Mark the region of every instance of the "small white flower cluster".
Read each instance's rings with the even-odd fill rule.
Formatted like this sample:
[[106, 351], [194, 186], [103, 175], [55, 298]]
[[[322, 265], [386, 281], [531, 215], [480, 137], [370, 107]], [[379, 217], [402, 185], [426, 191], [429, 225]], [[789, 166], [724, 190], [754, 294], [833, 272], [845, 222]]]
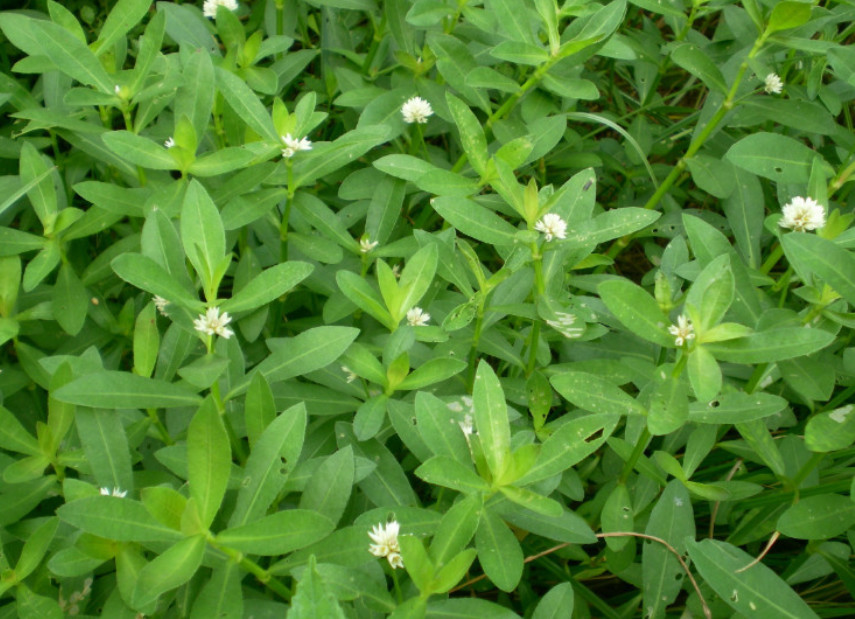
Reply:
[[781, 94], [783, 87], [783, 83], [780, 77], [775, 73], [769, 73], [764, 80], [764, 89], [767, 94]]
[[168, 149], [174, 148], [175, 144], [173, 137], [169, 136], [167, 139], [164, 143], [164, 147]]
[[676, 325], [671, 325], [668, 330], [670, 334], [675, 336], [675, 346], [682, 346], [689, 341], [695, 338], [694, 329], [693, 325], [686, 315], [682, 314], [678, 316]]
[[369, 552], [374, 556], [387, 558], [389, 563], [392, 568], [403, 568], [404, 566], [400, 551], [398, 537], [400, 525], [396, 520], [388, 523], [384, 526], [382, 523], [374, 526], [372, 530], [368, 535], [374, 543], [369, 545]]
[[299, 139], [292, 137], [290, 133], [284, 136], [280, 136], [285, 146], [282, 150], [282, 158], [290, 158], [300, 151], [307, 151], [312, 150], [311, 141], [304, 137]]
[[220, 316], [220, 311], [218, 307], [212, 307], [207, 309], [206, 314], [200, 314], [198, 318], [194, 320], [194, 326], [196, 330], [208, 335], [218, 335], [228, 339], [235, 333], [226, 326], [231, 322], [231, 317], [228, 312], [224, 312]]
[[341, 369], [346, 375], [346, 382], [351, 383], [355, 381], [358, 377], [349, 367], [342, 365]]
[[207, 18], [215, 19], [218, 7], [222, 6], [231, 11], [236, 11], [238, 7], [238, 4], [236, 0], [205, 0], [203, 7], [203, 15]]
[[363, 237], [359, 240], [360, 252], [367, 254], [372, 250], [378, 245], [378, 241], [372, 241], [367, 237]]
[[60, 592], [58, 600], [58, 604], [61, 610], [66, 614], [70, 616], [77, 616], [80, 612], [79, 604], [91, 593], [91, 587], [93, 583], [92, 577], [84, 579], [82, 591], [74, 591], [66, 601]]
[[566, 238], [567, 223], [558, 215], [553, 213], [548, 213], [541, 218], [535, 225], [535, 230], [543, 233], [547, 242], [552, 240], [553, 238], [562, 239]]
[[169, 305], [169, 301], [157, 295], [155, 295], [152, 299], [157, 310], [160, 314], [164, 316], [168, 316], [165, 308]]
[[122, 498], [126, 498], [127, 492], [117, 487], [111, 489], [106, 487], [100, 487], [100, 494], [104, 496], [110, 496]]
[[809, 197], [806, 198], [797, 196], [782, 208], [783, 217], [778, 222], [779, 226], [797, 231], [815, 230], [824, 227], [826, 222], [826, 217], [825, 208], [816, 201]]
[[411, 326], [426, 326], [431, 317], [431, 315], [420, 308], [416, 306], [409, 310], [406, 314], [407, 323]]
[[433, 113], [431, 105], [425, 100], [417, 96], [409, 99], [402, 106], [401, 111], [404, 121], [409, 124], [417, 123], [422, 124], [427, 123], [428, 119]]

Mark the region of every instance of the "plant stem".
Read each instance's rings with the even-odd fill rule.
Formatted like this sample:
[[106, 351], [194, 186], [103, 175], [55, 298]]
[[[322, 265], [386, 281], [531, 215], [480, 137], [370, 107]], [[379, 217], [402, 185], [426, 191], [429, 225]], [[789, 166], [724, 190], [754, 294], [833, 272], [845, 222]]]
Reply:
[[268, 571], [263, 568], [255, 562], [243, 556], [242, 553], [230, 548], [217, 545], [209, 540], [209, 544], [225, 554], [242, 568], [248, 572], [252, 573], [262, 584], [285, 600], [290, 601], [292, 596], [291, 591]]
[[147, 413], [152, 423], [157, 430], [164, 443], [168, 445], [173, 445], [174, 441], [171, 437], [168, 431], [160, 419], [155, 408], [148, 408]]
[[651, 437], [649, 430], [645, 427], [629, 458], [625, 463], [617, 483], [620, 484], [625, 484], [636, 463], [643, 454], [646, 448], [648, 442]]

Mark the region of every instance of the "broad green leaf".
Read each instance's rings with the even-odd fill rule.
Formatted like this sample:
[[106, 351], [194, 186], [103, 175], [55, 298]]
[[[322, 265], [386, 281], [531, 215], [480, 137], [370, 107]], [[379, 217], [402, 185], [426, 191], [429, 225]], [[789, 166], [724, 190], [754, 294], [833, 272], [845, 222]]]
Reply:
[[598, 291], [604, 303], [619, 321], [634, 334], [644, 339], [663, 346], [674, 347], [674, 337], [668, 333], [667, 329], [670, 323], [659, 307], [655, 299], [640, 287], [626, 279], [620, 279], [605, 280], [598, 287]]
[[244, 408], [247, 437], [252, 448], [261, 435], [276, 416], [276, 407], [273, 394], [268, 383], [262, 374], [256, 372], [247, 391]]
[[375, 125], [352, 130], [330, 143], [320, 144], [313, 147], [312, 151], [297, 159], [294, 165], [294, 187], [303, 187], [353, 162], [373, 148], [386, 141], [389, 136], [389, 128]]
[[376, 319], [390, 330], [394, 330], [397, 323], [386, 308], [379, 294], [362, 278], [354, 272], [346, 270], [336, 272], [336, 283], [344, 295], [354, 304]]
[[783, 476], [786, 472], [786, 467], [783, 456], [765, 423], [761, 420], [745, 421], [735, 424], [737, 430], [755, 453], [776, 475]]
[[191, 579], [201, 564], [206, 546], [205, 536], [198, 535], [181, 540], [158, 556], [140, 571], [130, 602], [135, 609], [146, 608], [156, 600], [160, 595], [185, 583]]
[[463, 579], [469, 569], [477, 554], [475, 548], [471, 548], [462, 551], [456, 555], [443, 566], [437, 566], [437, 573], [431, 586], [431, 590], [437, 593], [445, 593], [457, 584]]
[[86, 459], [97, 484], [108, 489], [118, 488], [129, 493], [133, 492], [134, 484], [129, 446], [125, 430], [120, 418], [114, 411], [81, 407], [75, 411], [74, 417], [78, 435], [82, 444]]
[[209, 397], [201, 405], [191, 421], [187, 433], [187, 450], [188, 480], [191, 498], [195, 500], [201, 525], [206, 528], [210, 527], [222, 503], [228, 482], [231, 468], [231, 451], [229, 439], [215, 401]]
[[188, 186], [182, 206], [180, 228], [182, 242], [188, 258], [203, 281], [207, 298], [211, 302], [216, 293], [216, 286], [220, 281], [216, 273], [226, 254], [225, 233], [219, 211], [202, 185], [194, 180]]
[[727, 542], [711, 539], [700, 541], [687, 540], [689, 556], [703, 579], [732, 609], [745, 616], [803, 619], [817, 617], [816, 613], [782, 579], [763, 563], [757, 563], [747, 570], [736, 573], [754, 562], [754, 557]]
[[411, 155], [401, 154], [392, 154], [381, 157], [373, 162], [372, 165], [379, 170], [396, 178], [414, 182], [421, 177], [437, 168], [428, 162]]
[[415, 474], [420, 478], [431, 484], [450, 488], [468, 494], [479, 492], [487, 492], [490, 488], [489, 484], [476, 474], [472, 469], [446, 456], [439, 455], [430, 459], [416, 469]]
[[671, 52], [671, 59], [678, 65], [702, 81], [711, 90], [726, 94], [728, 90], [727, 85], [721, 72], [713, 61], [702, 48], [690, 43], [682, 43], [673, 48]]
[[660, 217], [660, 213], [646, 209], [635, 207], [623, 207], [618, 209], [613, 209], [600, 214], [576, 227], [571, 227], [566, 238], [566, 243], [592, 244], [594, 245], [636, 232], [650, 225]]
[[847, 404], [831, 411], [822, 412], [809, 419], [805, 428], [805, 446], [813, 452], [826, 453], [845, 449], [855, 442], [855, 413], [855, 405]]
[[286, 615], [287, 619], [318, 619], [322, 617], [332, 619], [345, 619], [345, 614], [329, 587], [325, 583], [317, 568], [315, 557], [311, 555], [307, 566], [298, 581], [296, 592], [291, 602], [291, 607]]
[[396, 390], [410, 390], [421, 389], [430, 385], [443, 381], [456, 375], [466, 369], [467, 363], [457, 359], [440, 357], [429, 360], [414, 370], [400, 383], [396, 386]]
[[540, 45], [537, 45], [515, 41], [504, 41], [490, 50], [490, 55], [501, 60], [517, 64], [537, 66], [542, 64], [549, 60], [549, 51]]
[[701, 154], [689, 158], [686, 162], [695, 183], [699, 188], [718, 198], [727, 198], [733, 193], [734, 189], [733, 177], [737, 169], [729, 163], [720, 159]]
[[[240, 526], [252, 521], [264, 514], [283, 488], [286, 478], [283, 474], [283, 457], [289, 470], [293, 470], [302, 450], [307, 422], [307, 415], [304, 403], [300, 403], [284, 411], [267, 426], [256, 440], [244, 470], [246, 482], [240, 488], [233, 513], [229, 521], [229, 527]], [[253, 385], [257, 384], [255, 379]]]
[[181, 533], [157, 521], [140, 502], [127, 498], [108, 496], [92, 496], [75, 500], [58, 508], [57, 513], [60, 519], [83, 531], [102, 537], [118, 541], [155, 542], [172, 542], [181, 538]]
[[217, 543], [245, 553], [266, 556], [282, 555], [297, 549], [305, 547], [325, 537], [334, 530], [334, 523], [326, 517], [311, 511], [299, 509], [292, 509], [278, 512], [242, 526], [228, 528], [215, 537]]
[[810, 18], [812, 4], [798, 1], [783, 1], [775, 4], [770, 15], [766, 30], [770, 34], [782, 30], [795, 28], [808, 22]]
[[7, 450], [12, 451], [31, 456], [37, 456], [43, 453], [37, 441], [24, 427], [18, 420], [12, 412], [0, 405], [0, 447]]
[[111, 9], [102, 27], [97, 40], [93, 45], [98, 56], [106, 51], [117, 41], [124, 36], [146, 16], [151, 5], [151, 0], [118, 0]]
[[430, 556], [436, 566], [440, 568], [467, 546], [479, 525], [479, 519], [482, 509], [482, 500], [480, 496], [470, 495], [457, 502], [444, 514], [434, 535], [429, 551]]
[[[715, 259], [707, 264], [692, 284], [685, 302], [696, 310], [700, 318], [700, 324], [694, 325], [702, 334], [720, 322], [729, 308], [734, 298], [734, 284], [733, 277], [730, 267], [730, 257], [727, 253]], [[704, 341], [702, 335], [700, 341]]]
[[22, 581], [36, 569], [44, 557], [56, 533], [59, 523], [59, 519], [55, 517], [50, 517], [42, 523], [29, 534], [23, 546], [14, 570], [14, 576], [18, 581]]
[[813, 159], [817, 155], [814, 151], [795, 139], [776, 133], [757, 132], [744, 137], [731, 147], [725, 156], [731, 163], [747, 171], [780, 183], [807, 183]]
[[46, 163], [36, 148], [29, 142], [25, 142], [21, 148], [19, 168], [20, 168], [20, 180], [23, 185], [31, 187], [27, 192], [31, 204], [46, 232], [51, 232], [54, 227], [54, 220], [56, 216], [58, 207], [56, 190], [51, 173], [54, 168]]
[[153, 295], [160, 296], [168, 301], [196, 311], [202, 311], [204, 306], [195, 296], [190, 294], [174, 277], [155, 261], [140, 254], [126, 253], [118, 256], [111, 262], [111, 266], [118, 276], [129, 283]]
[[427, 291], [431, 284], [437, 267], [438, 257], [437, 244], [429, 244], [417, 251], [407, 262], [401, 273], [399, 284], [399, 292], [396, 305], [389, 308], [394, 318], [400, 320], [418, 303]]
[[483, 176], [486, 172], [488, 151], [486, 137], [479, 121], [469, 107], [449, 91], [446, 95], [446, 99], [448, 106], [459, 132], [461, 144], [471, 165], [479, 175]]
[[54, 316], [64, 331], [70, 335], [77, 335], [83, 327], [86, 317], [90, 298], [71, 264], [65, 263], [60, 267], [53, 293], [53, 304]]
[[804, 327], [786, 327], [755, 333], [747, 336], [722, 342], [707, 343], [704, 346], [717, 360], [745, 364], [774, 362], [810, 354], [829, 346], [834, 340], [834, 335], [826, 331]]
[[[625, 532], [634, 532], [634, 517], [631, 497], [625, 483], [618, 483], [607, 496], [600, 515], [601, 526], [604, 533]], [[630, 540], [630, 536], [613, 536], [605, 538], [605, 542], [610, 549], [617, 552], [624, 548]]]
[[446, 404], [428, 392], [417, 392], [415, 399], [416, 424], [420, 435], [429, 448], [435, 455], [448, 457], [463, 465], [470, 466], [471, 458], [464, 434], [459, 425], [455, 422]]
[[261, 137], [276, 143], [280, 143], [280, 137], [276, 133], [269, 114], [259, 99], [242, 79], [225, 69], [217, 66], [215, 72], [217, 87], [227, 104], [246, 125]]
[[827, 284], [851, 304], [855, 306], [855, 258], [852, 254], [835, 243], [812, 234], [797, 234], [785, 234], [782, 239], [782, 244], [788, 260], [804, 280], [810, 274], [815, 276], [819, 280]]
[[242, 572], [238, 564], [232, 561], [227, 561], [220, 567], [214, 568], [210, 579], [201, 590], [196, 598], [189, 619], [209, 619], [213, 617], [224, 619], [241, 619], [243, 615], [243, 593], [241, 589], [241, 580]]
[[307, 192], [298, 191], [292, 202], [299, 212], [308, 222], [328, 239], [336, 243], [345, 249], [354, 253], [359, 250], [359, 245], [352, 237], [347, 227], [338, 214], [317, 197]]
[[141, 500], [148, 511], [160, 522], [177, 530], [181, 530], [182, 519], [186, 509], [188, 499], [177, 491], [167, 486], [150, 486], [140, 490]]
[[58, 244], [55, 239], [45, 245], [44, 249], [37, 254], [27, 265], [24, 272], [22, 283], [23, 292], [30, 292], [34, 289], [60, 264], [61, 258], [61, 253]]
[[174, 111], [176, 119], [186, 117], [194, 129], [197, 136], [204, 135], [208, 126], [216, 93], [214, 68], [211, 58], [211, 54], [201, 48], [195, 48], [183, 66], [182, 79], [174, 100]]
[[514, 486], [503, 486], [499, 489], [505, 497], [517, 504], [531, 511], [546, 517], [559, 518], [563, 512], [562, 506], [557, 501], [527, 489]]
[[135, 322], [133, 337], [133, 372], [141, 376], [148, 377], [152, 375], [156, 363], [160, 345], [160, 334], [157, 327], [155, 303], [148, 303], [139, 314]]
[[[327, 366], [338, 358], [350, 345], [359, 333], [357, 328], [330, 326], [309, 329], [292, 338], [281, 339], [277, 345], [270, 345], [274, 352], [254, 368], [271, 384], [308, 373]], [[230, 399], [244, 392], [253, 378], [249, 376], [237, 384], [225, 398]]]
[[484, 509], [476, 534], [475, 541], [479, 562], [488, 578], [502, 591], [510, 592], [516, 588], [522, 576], [524, 555], [518, 540], [504, 522], [489, 509]]
[[682, 381], [669, 375], [663, 380], [658, 380], [651, 394], [648, 410], [647, 427], [652, 435], [657, 436], [669, 434], [681, 428], [688, 419], [688, 392], [687, 385]]
[[567, 616], [573, 612], [574, 604], [574, 591], [571, 583], [565, 582], [552, 587], [540, 600], [534, 610], [532, 615], [532, 619], [560, 619]]
[[761, 392], [749, 394], [733, 391], [724, 394], [713, 403], [696, 402], [690, 405], [690, 420], [694, 422], [717, 424], [730, 424], [756, 420], [771, 416], [783, 410], [789, 404], [785, 399], [774, 395]]
[[256, 276], [228, 300], [224, 302], [220, 306], [222, 310], [234, 313], [253, 310], [267, 304], [286, 293], [311, 274], [314, 268], [310, 263], [292, 261], [278, 264], [266, 269]]
[[504, 473], [510, 453], [510, 431], [507, 406], [501, 384], [493, 369], [487, 362], [482, 360], [477, 367], [472, 394], [475, 425], [478, 432], [485, 459], [494, 478], [498, 478]]
[[0, 256], [13, 256], [30, 251], [41, 249], [45, 246], [46, 242], [44, 238], [15, 229], [4, 227], [0, 227]]
[[220, 175], [246, 167], [257, 157], [257, 153], [244, 147], [228, 147], [202, 155], [195, 159], [187, 170], [191, 174], [198, 177], [208, 177]]
[[760, 252], [760, 237], [762, 233], [765, 211], [763, 207], [762, 188], [758, 178], [754, 175], [737, 168], [730, 166], [734, 173], [734, 177], [729, 180], [733, 191], [722, 201], [722, 209], [728, 220], [740, 254], [748, 267], [755, 268], [759, 267], [763, 261]]
[[[654, 542], [642, 544], [642, 581], [643, 605], [651, 618], [664, 617], [666, 609], [676, 598], [683, 586], [683, 581], [686, 575], [675, 556], [662, 544]], [[665, 489], [653, 509], [645, 533], [666, 541], [681, 554], [685, 553], [687, 540], [695, 537], [695, 523], [691, 502], [687, 491], [680, 481], [672, 480]]]
[[491, 211], [468, 199], [453, 197], [438, 197], [431, 200], [430, 204], [439, 215], [460, 232], [482, 242], [497, 246], [510, 245], [514, 243], [517, 230], [509, 223]]
[[335, 524], [340, 520], [350, 498], [354, 481], [354, 464], [353, 451], [350, 446], [346, 446], [335, 453], [327, 457], [318, 469], [314, 472], [311, 483], [303, 493], [300, 499], [299, 508], [312, 511], [328, 518]]
[[688, 356], [688, 371], [690, 382], [696, 398], [700, 402], [709, 402], [715, 398], [721, 390], [722, 384], [722, 373], [717, 361], [703, 345], [697, 344]]
[[157, 379], [153, 379], [117, 371], [100, 371], [82, 377], [64, 386], [52, 394], [59, 401], [90, 407], [114, 409], [164, 408], [198, 406], [202, 399], [195, 393], [182, 386]]
[[[431, 619], [482, 619], [488, 617], [492, 619], [519, 619], [519, 615], [511, 610], [497, 603], [475, 597], [449, 597], [451, 598], [433, 600], [428, 604], [426, 618]], [[555, 617], [565, 617], [563, 614]]]
[[791, 506], [779, 517], [776, 527], [783, 535], [799, 539], [818, 540], [830, 539], [845, 532], [855, 524], [855, 503], [847, 497], [836, 494], [825, 494], [801, 498], [798, 503]]
[[[16, 597], [16, 604], [14, 605], [17, 617], [21, 619], [63, 619], [66, 615], [55, 599], [36, 594], [25, 584], [21, 583], [17, 587], [15, 591]], [[6, 606], [11, 610], [13, 606], [10, 604]], [[7, 584], [4, 582], [0, 587], [4, 587]]]
[[128, 131], [116, 131], [103, 134], [102, 138], [107, 147], [121, 157], [134, 164], [144, 168], [158, 170], [168, 170], [179, 169], [175, 159], [166, 148], [147, 138], [132, 133]]
[[497, 16], [500, 30], [502, 34], [506, 34], [511, 40], [534, 44], [538, 39], [534, 36], [533, 23], [538, 19], [530, 8], [530, 4], [521, 5], [511, 0], [487, 0], [485, 4], [488, 11]]
[[549, 380], [558, 393], [575, 405], [585, 410], [605, 415], [643, 415], [647, 412], [636, 400], [614, 384], [596, 375], [583, 372], [570, 371], [555, 375]]
[[42, 53], [48, 58], [64, 73], [84, 84], [98, 87], [102, 92], [113, 94], [115, 83], [107, 73], [96, 56], [92, 52], [87, 45], [64, 28], [47, 20], [31, 19], [26, 22], [31, 34], [38, 38]]
[[[532, 468], [515, 483], [522, 485], [538, 482], [565, 471], [599, 449], [613, 432], [620, 418], [617, 414], [588, 414], [564, 423], [547, 438], [542, 445], [536, 461]], [[552, 380], [558, 380], [557, 376]]]
[[387, 406], [389, 398], [386, 394], [380, 394], [368, 398], [358, 409], [354, 417], [353, 426], [354, 433], [360, 441], [372, 438], [380, 431], [386, 418]]

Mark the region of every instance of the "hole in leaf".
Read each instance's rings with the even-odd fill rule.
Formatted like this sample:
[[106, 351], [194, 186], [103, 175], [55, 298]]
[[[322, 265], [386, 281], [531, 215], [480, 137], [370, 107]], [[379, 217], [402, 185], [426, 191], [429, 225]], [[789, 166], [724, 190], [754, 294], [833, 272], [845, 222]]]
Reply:
[[587, 437], [585, 438], [585, 442], [589, 443], [594, 441], [602, 437], [603, 433], [603, 429], [599, 428], [593, 433]]

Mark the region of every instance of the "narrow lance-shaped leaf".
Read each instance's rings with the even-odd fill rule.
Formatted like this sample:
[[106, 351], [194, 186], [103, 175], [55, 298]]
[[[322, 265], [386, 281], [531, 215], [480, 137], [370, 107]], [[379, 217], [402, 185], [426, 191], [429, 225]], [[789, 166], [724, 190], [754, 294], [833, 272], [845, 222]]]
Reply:
[[190, 488], [190, 495], [195, 500], [202, 526], [206, 528], [210, 526], [221, 505], [227, 487], [231, 465], [231, 451], [229, 439], [214, 400], [208, 397], [191, 420], [188, 430], [187, 444], [188, 481]]
[[497, 376], [490, 365], [481, 360], [476, 371], [475, 382], [473, 388], [473, 396], [474, 416], [485, 458], [494, 478], [500, 477], [505, 470], [506, 462], [510, 455], [510, 430], [507, 410], [507, 406], [502, 388]]

